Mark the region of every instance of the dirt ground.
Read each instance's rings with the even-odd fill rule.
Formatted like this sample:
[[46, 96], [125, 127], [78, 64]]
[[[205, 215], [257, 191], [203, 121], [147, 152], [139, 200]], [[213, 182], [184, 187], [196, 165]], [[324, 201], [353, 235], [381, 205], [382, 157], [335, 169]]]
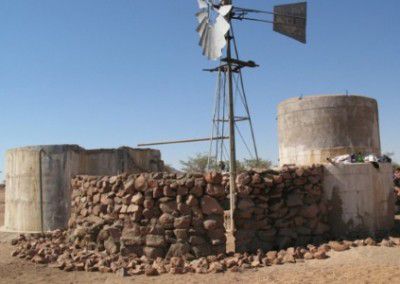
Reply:
[[[77, 272], [66, 272], [31, 263], [11, 256], [12, 248], [8, 241], [14, 236], [6, 233], [0, 233], [0, 283], [90, 283], [186, 283], [256, 283], [386, 283], [400, 283], [400, 248], [372, 247], [362, 247], [339, 253], [335, 252], [329, 253], [330, 258], [326, 260], [313, 260], [300, 263], [269, 267], [237, 273], [228, 272], [221, 274], [213, 274], [201, 275], [197, 274], [175, 275], [165, 275], [154, 277], [139, 276], [126, 278], [121, 278], [112, 274]], [[4, 191], [0, 189], [0, 227], [3, 223], [4, 213]]]

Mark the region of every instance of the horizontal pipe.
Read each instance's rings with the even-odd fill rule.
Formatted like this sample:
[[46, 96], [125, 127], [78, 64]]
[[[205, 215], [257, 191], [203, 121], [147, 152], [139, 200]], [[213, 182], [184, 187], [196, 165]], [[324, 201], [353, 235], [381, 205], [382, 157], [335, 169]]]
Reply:
[[160, 142], [146, 143], [138, 144], [138, 147], [149, 146], [159, 145], [174, 144], [184, 143], [201, 142], [215, 140], [222, 140], [229, 139], [229, 137], [225, 137], [226, 136], [222, 137], [205, 138], [193, 139], [187, 139], [183, 140], [167, 141]]

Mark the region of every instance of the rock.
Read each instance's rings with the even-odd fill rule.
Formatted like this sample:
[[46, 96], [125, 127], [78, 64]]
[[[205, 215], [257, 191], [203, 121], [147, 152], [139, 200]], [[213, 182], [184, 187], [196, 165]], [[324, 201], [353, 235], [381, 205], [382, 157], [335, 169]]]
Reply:
[[313, 259], [314, 257], [312, 253], [308, 252], [307, 251], [304, 255], [304, 259], [309, 260]]
[[143, 250], [144, 255], [150, 259], [155, 259], [159, 257], [163, 257], [165, 256], [165, 252], [163, 248], [157, 247], [159, 248], [151, 247], [144, 247]]
[[140, 192], [136, 193], [136, 194], [132, 196], [131, 201], [130, 201], [132, 204], [141, 205], [143, 204], [144, 198], [143, 194]]
[[266, 253], [266, 255], [267, 259], [271, 262], [275, 260], [276, 259], [278, 255], [277, 251], [270, 251]]
[[187, 215], [191, 214], [191, 212], [192, 210], [190, 206], [185, 203], [178, 203], [177, 205], [177, 209], [180, 213], [182, 215]]
[[170, 262], [171, 267], [175, 268], [178, 267], [184, 267], [184, 265], [185, 263], [183, 258], [181, 257], [171, 257]]
[[207, 196], [203, 196], [201, 200], [201, 208], [203, 213], [207, 215], [216, 214], [223, 214], [224, 212], [223, 208], [221, 206], [217, 200], [211, 197], [206, 195]]
[[217, 184], [217, 185], [221, 184], [222, 180], [222, 174], [214, 171], [211, 172], [209, 172], [204, 175], [204, 178], [207, 183], [213, 184]]
[[190, 227], [191, 221], [191, 217], [190, 215], [186, 215], [186, 216], [179, 217], [174, 219], [174, 227], [177, 229], [188, 229]]
[[282, 262], [285, 263], [295, 263], [296, 261], [293, 255], [292, 254], [288, 254], [288, 253], [284, 255]]
[[[194, 187], [190, 189], [190, 194], [194, 196], [195, 197], [200, 197], [202, 196], [204, 191], [203, 186], [197, 185], [194, 186]], [[205, 187], [205, 184], [204, 185]]]
[[189, 243], [194, 246], [199, 245], [205, 244], [206, 242], [206, 241], [203, 237], [194, 235], [189, 237]]
[[188, 230], [186, 229], [175, 229], [174, 232], [174, 234], [177, 240], [180, 241], [187, 241], [189, 237], [188, 234]]
[[126, 192], [133, 192], [135, 189], [135, 180], [133, 178], [129, 178], [123, 185], [125, 193]]
[[164, 213], [160, 216], [159, 220], [160, 224], [164, 227], [167, 228], [173, 228], [175, 219], [171, 214], [167, 213]]
[[128, 213], [133, 213], [141, 211], [141, 207], [140, 206], [135, 204], [130, 204], [132, 205], [129, 205], [126, 211]]
[[321, 222], [318, 222], [317, 226], [314, 230], [313, 233], [316, 235], [321, 235], [325, 233], [329, 232], [330, 228], [330, 226]]
[[253, 201], [249, 198], [241, 198], [238, 202], [237, 208], [241, 210], [247, 210], [245, 209], [253, 208], [255, 205]]
[[169, 202], [164, 202], [159, 205], [160, 208], [163, 213], [167, 213], [171, 214], [175, 212], [177, 209], [177, 202], [175, 201], [167, 201]]
[[349, 249], [349, 246], [345, 244], [340, 243], [336, 241], [330, 241], [329, 244], [330, 247], [335, 251], [339, 252], [344, 251]]
[[400, 238], [394, 237], [389, 237], [389, 239], [392, 243], [393, 242], [394, 245], [399, 246], [400, 246]]
[[364, 243], [369, 246], [374, 246], [376, 245], [376, 241], [369, 237], [370, 238], [365, 239]]
[[143, 190], [147, 189], [147, 182], [146, 178], [142, 175], [141, 175], [135, 180], [134, 185], [136, 190], [141, 191], [145, 191]]
[[146, 198], [143, 203], [144, 208], [148, 209], [152, 209], [154, 205], [154, 200], [150, 198]]
[[315, 204], [312, 205], [304, 207], [303, 208], [301, 212], [302, 216], [306, 218], [311, 219], [316, 218], [319, 212], [319, 207]]
[[154, 267], [150, 266], [147, 266], [145, 269], [145, 275], [148, 276], [158, 276], [159, 274], [158, 270]]
[[292, 207], [301, 206], [303, 205], [303, 195], [301, 194], [295, 193], [291, 193], [293, 194], [289, 194], [286, 199], [286, 203], [288, 207]]
[[206, 191], [207, 194], [213, 197], [223, 197], [225, 195], [225, 191], [223, 187], [220, 185], [212, 184], [208, 183], [210, 184], [207, 184]]
[[383, 239], [380, 243], [379, 245], [382, 246], [389, 247], [393, 247], [394, 245], [395, 244], [391, 241], [386, 239]]
[[204, 226], [205, 229], [208, 230], [213, 230], [219, 227], [220, 224], [215, 220], [211, 219], [208, 219], [203, 222]]
[[169, 197], [175, 197], [176, 195], [176, 191], [169, 186], [168, 187], [167, 185], [163, 187], [163, 192], [164, 196]]
[[246, 197], [252, 193], [253, 189], [252, 187], [246, 185], [242, 185], [237, 187], [237, 190], [239, 197]]
[[250, 177], [249, 173], [245, 172], [243, 173], [242, 173], [238, 175], [237, 175], [236, 179], [236, 183], [239, 187], [240, 186], [248, 185], [252, 180], [251, 175]]
[[190, 254], [191, 248], [188, 244], [184, 243], [177, 243], [171, 245], [166, 255], [166, 258], [169, 259], [173, 257], [186, 257]]
[[194, 207], [198, 205], [198, 201], [196, 197], [193, 195], [189, 195], [186, 201], [186, 204], [191, 207]]
[[117, 276], [118, 275], [120, 277], [124, 277], [128, 276], [127, 272], [125, 268], [121, 268], [119, 269], [115, 272]]
[[212, 250], [211, 249], [210, 245], [206, 244], [203, 244], [199, 245], [192, 245], [192, 250], [197, 258], [206, 256], [210, 255]]
[[164, 236], [160, 235], [146, 235], [146, 246], [157, 248], [161, 248], [166, 246], [166, 244]]
[[327, 256], [325, 251], [318, 251], [314, 253], [313, 256], [315, 259], [319, 259], [319, 260], [328, 258], [328, 256]]
[[105, 250], [106, 250], [108, 254], [114, 254], [119, 252], [119, 246], [117, 242], [111, 237], [109, 237], [104, 243]]
[[219, 273], [224, 272], [225, 269], [224, 269], [223, 265], [219, 262], [212, 262], [211, 264], [210, 262], [209, 268], [209, 272], [215, 273]]

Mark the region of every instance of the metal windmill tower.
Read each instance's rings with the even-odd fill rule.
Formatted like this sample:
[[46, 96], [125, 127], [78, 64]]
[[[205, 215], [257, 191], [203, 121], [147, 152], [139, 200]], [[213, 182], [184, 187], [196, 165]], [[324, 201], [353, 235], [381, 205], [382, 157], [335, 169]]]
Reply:
[[[242, 139], [250, 154], [252, 154], [250, 148], [253, 148], [254, 157], [258, 160], [258, 156], [254, 132], [246, 95], [242, 73], [242, 69], [246, 67], [250, 68], [259, 67], [254, 61], [244, 61], [240, 59], [233, 27], [233, 21], [249, 21], [273, 24], [273, 30], [303, 43], [306, 43], [306, 29], [307, 3], [305, 2], [275, 6], [273, 12], [233, 6], [233, 0], [197, 0], [200, 11], [196, 15], [198, 22], [197, 31], [200, 37], [199, 43], [205, 56], [211, 60], [219, 60], [219, 66], [205, 71], [217, 72], [218, 76], [215, 108], [214, 110], [212, 135], [208, 138], [191, 139], [141, 144], [137, 146], [147, 146], [206, 141], [210, 141], [209, 164], [213, 161], [217, 163], [229, 159], [230, 187], [230, 222], [231, 232], [235, 231], [233, 217], [236, 201], [236, 132], [243, 138], [238, 126], [238, 122], [248, 122], [251, 135], [252, 145], [250, 146]], [[243, 105], [244, 115], [240, 116], [235, 115], [235, 93]], [[229, 151], [223, 142], [229, 138]]]
[[[213, 161], [222, 163], [224, 159], [224, 152], [229, 158], [230, 188], [231, 231], [234, 232], [235, 228], [233, 218], [236, 200], [236, 131], [243, 138], [236, 124], [241, 121], [247, 121], [250, 129], [254, 156], [258, 161], [258, 155], [254, 132], [243, 81], [242, 69], [246, 67], [254, 68], [259, 66], [253, 61], [244, 61], [240, 60], [233, 27], [233, 20], [243, 21], [245, 20], [273, 24], [273, 30], [306, 44], [306, 27], [307, 3], [305, 2], [275, 6], [273, 12], [237, 7], [233, 5], [232, 0], [197, 0], [200, 11], [196, 14], [199, 24], [197, 28], [200, 38], [199, 44], [203, 50], [203, 54], [210, 60], [220, 60], [219, 66], [205, 71], [218, 72], [216, 99], [213, 121], [213, 129], [210, 143], [209, 164]], [[235, 92], [239, 94], [245, 112], [244, 116], [235, 116]], [[229, 155], [224, 143], [226, 131], [229, 133]], [[272, 16], [273, 19], [259, 18], [266, 15]], [[243, 139], [245, 145], [250, 153], [250, 148]], [[222, 51], [226, 47], [224, 58]]]

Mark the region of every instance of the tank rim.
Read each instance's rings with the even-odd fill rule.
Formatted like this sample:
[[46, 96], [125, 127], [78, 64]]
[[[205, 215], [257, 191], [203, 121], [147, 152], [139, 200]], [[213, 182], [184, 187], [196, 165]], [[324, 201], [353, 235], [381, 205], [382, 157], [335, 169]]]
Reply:
[[303, 97], [292, 97], [284, 100], [279, 103], [278, 106], [279, 107], [283, 105], [300, 101], [309, 101], [316, 100], [324, 98], [333, 98], [331, 99], [340, 98], [349, 98], [362, 100], [366, 101], [366, 100], [370, 101], [377, 102], [374, 98], [361, 95], [356, 95], [348, 94], [350, 95], [340, 94], [324, 94], [318, 95], [307, 95]]

